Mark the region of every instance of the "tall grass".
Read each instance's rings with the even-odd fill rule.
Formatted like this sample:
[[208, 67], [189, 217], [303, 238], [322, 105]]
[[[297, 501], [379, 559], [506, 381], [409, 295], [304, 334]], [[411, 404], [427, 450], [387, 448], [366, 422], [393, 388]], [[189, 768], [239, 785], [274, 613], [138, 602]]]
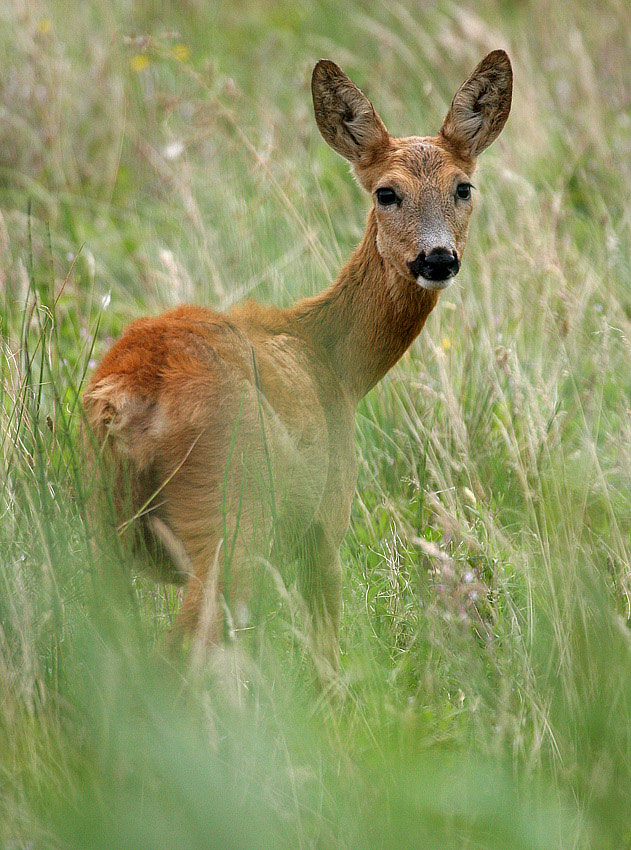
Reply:
[[[0, 371], [0, 844], [4, 847], [542, 848], [631, 848], [631, 436], [629, 355], [631, 348], [631, 76], [631, 10], [615, 0], [448, 3], [289, 2], [75, 3], [11, 0], [0, 8]], [[222, 654], [173, 656], [165, 638], [181, 600], [131, 564], [114, 534], [96, 546], [85, 494], [91, 485], [78, 444], [80, 387], [95, 361], [130, 319], [188, 299], [224, 308], [246, 296], [282, 304], [325, 287], [362, 232], [367, 202], [339, 159], [319, 140], [311, 114], [308, 80], [315, 58], [334, 57], [364, 87], [394, 133], [434, 132], [457, 85], [488, 49], [508, 48], [517, 73], [513, 112], [501, 140], [482, 159], [476, 181], [480, 197], [458, 286], [447, 291], [412, 351], [361, 404], [357, 429], [360, 481], [344, 552], [343, 668], [334, 694], [314, 685], [292, 572], [273, 574], [255, 634], [239, 632]]]

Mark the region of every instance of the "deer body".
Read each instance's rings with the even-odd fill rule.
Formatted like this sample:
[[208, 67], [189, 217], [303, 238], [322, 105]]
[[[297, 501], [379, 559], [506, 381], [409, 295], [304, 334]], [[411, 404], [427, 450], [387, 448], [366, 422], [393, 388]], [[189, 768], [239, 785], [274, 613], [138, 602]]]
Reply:
[[334, 665], [337, 653], [341, 598], [340, 544], [347, 529], [357, 473], [354, 443], [354, 417], [357, 403], [397, 361], [420, 332], [439, 295], [459, 268], [471, 206], [465, 191], [478, 154], [499, 134], [509, 112], [512, 77], [507, 56], [499, 50], [486, 57], [459, 91], [437, 137], [391, 138], [368, 100], [332, 62], [319, 62], [313, 74], [315, 117], [326, 142], [352, 162], [358, 181], [375, 196], [364, 238], [330, 288], [285, 310], [245, 303], [224, 314], [191, 305], [133, 323], [103, 359], [83, 396], [87, 416], [118, 488], [126, 474], [131, 480], [131, 504], [142, 534], [167, 559], [170, 579], [188, 583], [179, 620], [185, 630], [203, 629], [208, 640], [219, 641], [224, 605], [250, 601], [252, 561], [268, 554], [271, 539], [278, 554], [299, 559], [299, 585], [311, 611], [316, 649]]

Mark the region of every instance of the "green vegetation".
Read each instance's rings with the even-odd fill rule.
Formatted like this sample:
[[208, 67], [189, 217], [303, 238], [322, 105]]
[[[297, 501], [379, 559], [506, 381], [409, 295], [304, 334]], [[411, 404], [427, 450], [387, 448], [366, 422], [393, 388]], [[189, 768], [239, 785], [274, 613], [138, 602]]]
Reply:
[[[462, 2], [206, 2], [7, 0], [0, 9], [0, 500], [0, 846], [4, 848], [408, 848], [526, 850], [631, 848], [631, 74], [631, 8], [618, 0], [466, 0]], [[93, 549], [85, 508], [86, 474], [78, 447], [78, 393], [90, 367], [130, 319], [190, 299], [224, 308], [244, 296], [284, 304], [326, 286], [361, 235], [368, 201], [314, 128], [309, 93], [310, 70], [318, 56], [333, 57], [365, 89], [394, 133], [434, 132], [456, 87], [488, 49], [507, 48], [517, 75], [513, 112], [500, 141], [483, 157], [476, 180], [478, 201], [463, 270], [407, 356], [361, 404], [357, 433], [360, 480], [346, 547], [340, 684], [327, 694], [314, 684], [293, 584], [277, 575], [254, 636], [242, 635], [211, 661], [197, 647], [183, 660], [167, 655], [164, 640], [180, 599], [130, 566], [115, 537]]]

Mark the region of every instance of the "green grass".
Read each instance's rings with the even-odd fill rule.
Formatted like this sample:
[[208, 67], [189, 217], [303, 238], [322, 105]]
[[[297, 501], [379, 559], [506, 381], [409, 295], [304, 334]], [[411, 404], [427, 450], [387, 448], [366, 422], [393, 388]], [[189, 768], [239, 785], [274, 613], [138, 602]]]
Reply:
[[[0, 846], [8, 848], [477, 848], [523, 850], [631, 848], [631, 214], [631, 11], [618, 0], [437, 2], [200, 2], [81, 3], [10, 0], [0, 8], [0, 375]], [[300, 606], [289, 574], [276, 576], [256, 628], [211, 660], [198, 651], [175, 661], [163, 641], [181, 600], [131, 566], [114, 536], [94, 548], [84, 500], [89, 483], [78, 445], [79, 393], [89, 369], [129, 320], [185, 300], [225, 307], [246, 296], [283, 305], [326, 286], [361, 235], [368, 201], [314, 128], [309, 91], [310, 70], [319, 56], [333, 57], [367, 91], [393, 133], [435, 132], [456, 87], [484, 53], [499, 46], [509, 49], [516, 76], [513, 112], [501, 139], [480, 161], [476, 212], [458, 285], [446, 292], [412, 351], [361, 404], [356, 428], [360, 477], [343, 558], [342, 670], [336, 694], [316, 688], [304, 643]]]

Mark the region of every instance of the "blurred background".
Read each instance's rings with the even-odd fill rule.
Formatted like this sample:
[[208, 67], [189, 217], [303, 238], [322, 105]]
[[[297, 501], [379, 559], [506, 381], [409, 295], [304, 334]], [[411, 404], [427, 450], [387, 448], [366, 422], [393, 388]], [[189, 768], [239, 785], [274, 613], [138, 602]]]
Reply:
[[[631, 848], [631, 369], [631, 7], [621, 0], [540, 0], [241, 2], [92, 2], [4, 0], [0, 19], [0, 845], [15, 850], [38, 848], [511, 848]], [[341, 672], [330, 692], [315, 684], [291, 571], [274, 576], [256, 622], [212, 660], [197, 646], [183, 659], [167, 653], [164, 641], [181, 599], [130, 564], [115, 535], [92, 546], [84, 467], [78, 441], [80, 388], [102, 354], [129, 320], [190, 300], [224, 309], [247, 296], [284, 305], [326, 287], [362, 234], [369, 201], [317, 132], [312, 113], [309, 76], [318, 57], [332, 58], [365, 90], [394, 135], [436, 133], [456, 89], [486, 52], [506, 48], [516, 72], [513, 109], [504, 133], [478, 164], [476, 202], [463, 269], [407, 356], [361, 404], [357, 428], [360, 480], [345, 548]]]

